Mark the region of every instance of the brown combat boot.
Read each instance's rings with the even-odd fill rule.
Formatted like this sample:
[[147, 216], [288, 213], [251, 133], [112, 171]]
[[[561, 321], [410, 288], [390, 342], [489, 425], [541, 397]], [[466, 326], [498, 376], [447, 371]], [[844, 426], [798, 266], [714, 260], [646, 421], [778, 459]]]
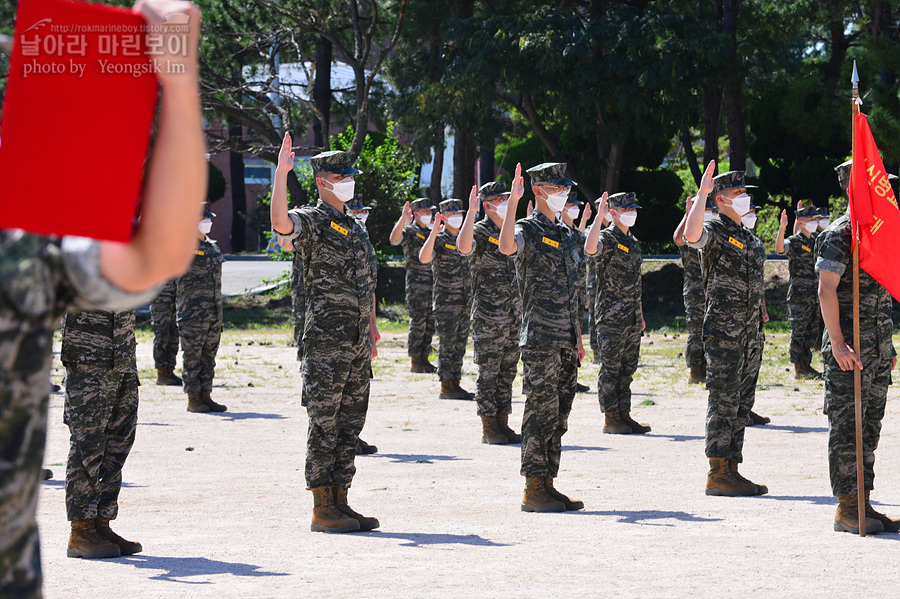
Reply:
[[182, 386], [183, 380], [174, 374], [174, 369], [170, 367], [156, 369], [158, 373], [157, 375], [156, 386]]
[[733, 468], [731, 461], [724, 458], [709, 458], [710, 468], [707, 479], [705, 495], [730, 497], [739, 496], [755, 496], [761, 494], [759, 486], [736, 474], [736, 464]]
[[142, 545], [138, 542], [134, 542], [126, 540], [114, 532], [109, 526], [110, 518], [94, 518], [95, 529], [98, 535], [116, 545], [119, 549], [122, 556], [132, 555], [142, 551]]
[[748, 416], [750, 426], [765, 425], [771, 422], [770, 418], [758, 414], [751, 410]]
[[517, 434], [514, 430], [509, 427], [508, 422], [509, 414], [501, 414], [497, 413], [497, 425], [499, 429], [506, 437], [509, 443], [517, 444], [521, 442], [521, 435]]
[[632, 434], [632, 429], [623, 420], [620, 412], [614, 412], [610, 411], [605, 413], [604, 426], [602, 432], [606, 434]]
[[360, 523], [337, 508], [334, 502], [333, 487], [318, 487], [311, 489], [314, 496], [314, 504], [313, 515], [310, 528], [311, 532], [340, 533], [352, 532], [360, 530]]
[[456, 379], [452, 382], [454, 385], [457, 393], [463, 396], [463, 399], [468, 400], [473, 400], [476, 394], [469, 392], [460, 386], [460, 379]]
[[893, 533], [900, 532], [900, 519], [895, 519], [876, 511], [872, 506], [869, 499], [870, 497], [870, 491], [865, 491], [865, 500], [866, 518], [873, 518], [881, 522], [885, 532], [889, 532]]
[[[855, 493], [851, 494], [838, 494], [839, 501], [834, 520], [833, 531], [846, 532], [859, 535], [858, 500], [858, 494]], [[885, 531], [883, 523], [879, 520], [869, 515], [867, 504], [866, 508], [865, 527], [866, 534], [876, 534]]]
[[733, 476], [741, 482], [753, 485], [758, 489], [756, 495], [764, 495], [768, 493], [768, 489], [766, 485], [762, 485], [754, 483], [740, 474], [738, 470], [738, 463], [733, 461], [728, 461], [728, 465], [731, 470]]
[[380, 524], [377, 518], [371, 517], [366, 517], [354, 511], [347, 503], [348, 488], [340, 485], [332, 487], [335, 501], [335, 507], [342, 513], [358, 522], [360, 531], [370, 531], [379, 528]]
[[94, 519], [80, 519], [71, 521], [71, 529], [66, 556], [91, 559], [117, 557], [121, 555], [120, 547], [99, 535], [95, 528]]
[[470, 400], [474, 398], [474, 394], [469, 393], [459, 386], [459, 379], [441, 381], [441, 390], [439, 395], [439, 399]]
[[643, 425], [632, 419], [629, 412], [620, 412], [621, 421], [631, 429], [632, 434], [644, 434], [651, 431], [651, 427], [648, 425]]
[[565, 504], [551, 496], [548, 492], [545, 485], [545, 479], [534, 477], [526, 477], [526, 485], [521, 506], [521, 510], [527, 512], [563, 512], [567, 510]]
[[360, 438], [357, 439], [356, 452], [355, 450], [356, 455], [370, 455], [378, 452], [377, 447], [369, 444]]
[[417, 356], [411, 356], [411, 365], [410, 372], [417, 373], [435, 373], [436, 367], [428, 361], [428, 355], [419, 355]]
[[481, 442], [484, 444], [499, 445], [508, 444], [509, 442], [507, 437], [499, 428], [497, 422], [497, 417], [493, 415], [482, 415], [481, 417], [483, 428]]
[[689, 383], [692, 384], [698, 384], [706, 382], [706, 375], [704, 369], [700, 366], [690, 366]]
[[225, 412], [227, 409], [227, 407], [212, 400], [211, 395], [211, 390], [205, 390], [201, 392], [201, 401], [208, 407], [210, 412]]
[[209, 406], [202, 400], [201, 392], [188, 392], [188, 401], [187, 410], [188, 412], [203, 413], [208, 413], [210, 410]]
[[822, 379], [822, 374], [812, 368], [809, 361], [799, 362], [794, 364], [795, 368], [795, 379], [800, 380], [818, 380]]
[[572, 499], [556, 490], [553, 485], [553, 478], [548, 477], [544, 479], [545, 488], [548, 494], [554, 499], [563, 503], [567, 511], [575, 511], [584, 509], [584, 503], [581, 501]]

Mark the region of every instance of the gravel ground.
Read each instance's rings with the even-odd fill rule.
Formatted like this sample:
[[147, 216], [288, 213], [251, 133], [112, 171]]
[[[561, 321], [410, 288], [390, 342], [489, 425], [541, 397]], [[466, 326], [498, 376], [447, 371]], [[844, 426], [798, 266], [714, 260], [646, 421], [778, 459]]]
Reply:
[[[222, 415], [189, 414], [180, 389], [152, 385], [150, 345], [145, 335], [137, 350], [142, 379], [139, 436], [126, 466], [116, 531], [143, 544], [145, 552], [129, 557], [91, 561], [65, 558], [67, 532], [63, 480], [69, 433], [62, 422], [63, 394], [52, 396], [47, 461], [56, 477], [43, 485], [39, 506], [47, 599], [105, 598], [446, 597], [843, 597], [853, 594], [897, 598], [900, 587], [894, 566], [900, 534], [860, 537], [831, 531], [835, 502], [829, 491], [826, 454], [827, 419], [821, 413], [822, 383], [794, 381], [786, 369], [786, 335], [771, 335], [755, 410], [773, 417], [772, 425], [747, 430], [743, 475], [768, 486], [771, 494], [756, 498], [709, 498], [703, 493], [707, 463], [702, 453], [706, 391], [688, 384], [679, 354], [684, 339], [655, 333], [644, 338], [641, 368], [634, 386], [635, 418], [654, 427], [648, 436], [605, 436], [595, 393], [578, 395], [569, 423], [557, 487], [587, 504], [583, 512], [531, 514], [520, 512], [519, 446], [482, 446], [474, 402], [439, 401], [436, 376], [408, 374], [404, 334], [386, 334], [380, 347], [364, 439], [380, 448], [376, 455], [359, 457], [350, 502], [359, 512], [380, 518], [381, 529], [367, 534], [329, 535], [308, 532], [312, 501], [303, 479], [307, 417], [300, 403], [297, 364], [284, 334], [228, 333], [220, 350], [215, 398], [230, 408]], [[875, 500], [887, 513], [900, 514], [900, 419], [891, 388], [878, 460]], [[511, 421], [518, 431], [524, 405], [518, 378]], [[579, 379], [595, 388], [596, 365], [585, 365]], [[475, 367], [467, 358], [463, 386], [473, 390]]]

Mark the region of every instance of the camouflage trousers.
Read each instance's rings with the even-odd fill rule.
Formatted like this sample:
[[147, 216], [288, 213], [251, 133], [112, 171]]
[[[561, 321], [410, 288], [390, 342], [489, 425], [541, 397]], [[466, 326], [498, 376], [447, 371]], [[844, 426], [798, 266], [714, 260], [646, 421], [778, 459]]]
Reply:
[[371, 370], [370, 348], [368, 344], [331, 344], [307, 343], [304, 350], [302, 403], [307, 409], [309, 419], [305, 473], [307, 487], [311, 489], [324, 486], [349, 486], [356, 471], [354, 462], [358, 437], [365, 423], [369, 398]]
[[134, 442], [138, 415], [138, 378], [136, 374], [117, 372], [111, 369], [77, 365], [69, 366], [66, 376], [66, 399], [63, 418], [70, 431], [70, 444], [65, 483], [67, 519], [72, 520], [100, 517], [115, 519], [118, 511], [117, 499], [122, 485], [122, 469]]
[[632, 323], [619, 327], [611, 327], [607, 325], [601, 325], [597, 327], [600, 367], [598, 375], [598, 398], [602, 412], [631, 412], [631, 393], [630, 386], [638, 366], [640, 350], [642, 326], [639, 320], [633, 319]]
[[171, 369], [175, 367], [179, 344], [179, 333], [176, 320], [176, 309], [175, 305], [176, 289], [175, 281], [171, 280], [163, 286], [159, 295], [150, 303], [151, 327], [154, 334], [153, 349], [153, 358], [157, 369], [166, 368]]
[[182, 321], [179, 325], [183, 355], [182, 373], [184, 393], [207, 391], [212, 389], [215, 370], [217, 352], [219, 347], [222, 329], [222, 323], [217, 319], [210, 320], [196, 319], [197, 320]]
[[761, 334], [755, 338], [744, 336], [730, 341], [708, 336], [704, 338], [704, 346], [707, 363], [707, 389], [709, 394], [706, 424], [706, 456], [710, 458], [725, 458], [738, 463], [743, 462], [742, 453], [746, 423], [755, 400], [755, 390], [761, 364], [763, 343]]
[[438, 362], [438, 373], [440, 381], [460, 380], [462, 373], [462, 366], [468, 340], [470, 325], [469, 306], [463, 305], [458, 307], [447, 307], [443, 309], [434, 311], [435, 329], [439, 339]]
[[432, 303], [432, 291], [430, 287], [424, 288], [411, 287], [407, 286], [407, 309], [410, 319], [407, 345], [408, 345], [408, 356], [428, 356], [432, 350], [432, 341], [435, 330], [435, 320]]
[[517, 367], [520, 355], [519, 340], [519, 327], [513, 322], [506, 327], [483, 327], [475, 326], [476, 330], [474, 342], [474, 360], [478, 367], [476, 386], [475, 398], [478, 416], [492, 416], [511, 413], [512, 393], [512, 386], [517, 373]]
[[558, 475], [562, 448], [561, 440], [567, 429], [568, 418], [571, 411], [576, 390], [578, 362], [576, 348], [561, 348], [525, 346], [522, 350], [524, 392], [526, 397], [522, 428], [521, 459], [521, 475], [527, 477], [554, 478]]
[[[857, 493], [855, 412], [854, 397], [854, 371], [841, 371], [828, 350], [825, 355], [825, 384], [824, 413], [828, 416], [829, 428], [828, 455], [831, 486], [834, 495]], [[865, 490], [873, 490], [874, 476], [875, 451], [878, 445], [885, 410], [888, 387], [892, 381], [890, 371], [890, 358], [863, 361], [865, 366], [861, 373], [862, 434], [864, 482]]]
[[599, 351], [600, 351], [598, 342], [594, 308], [594, 302], [589, 300], [587, 309], [588, 315], [588, 321], [589, 341], [595, 363], [598, 359]]
[[688, 368], [698, 367], [702, 366], [705, 360], [702, 335], [704, 312], [702, 308], [696, 308], [686, 305], [686, 321], [687, 337], [685, 355], [686, 364]]
[[[46, 440], [49, 381], [46, 369], [42, 369], [29, 380], [7, 380], [0, 396], [0, 488], [0, 597], [41, 599], [42, 576], [38, 530], [35, 516]], [[40, 388], [43, 392], [31, 392]]]
[[810, 301], [794, 301], [788, 302], [790, 333], [789, 354], [791, 363], [809, 363], [812, 357], [812, 349], [816, 346], [817, 338], [820, 338], [820, 314], [819, 303], [813, 295]]

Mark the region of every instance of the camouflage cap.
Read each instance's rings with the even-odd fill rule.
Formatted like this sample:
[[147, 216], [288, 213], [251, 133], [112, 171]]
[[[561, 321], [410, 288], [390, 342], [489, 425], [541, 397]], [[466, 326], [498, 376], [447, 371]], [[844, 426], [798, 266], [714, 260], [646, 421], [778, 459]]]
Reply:
[[209, 204], [207, 202], [203, 202], [203, 217], [206, 218], [212, 218], [216, 216], [216, 214], [212, 212], [209, 208]]
[[362, 194], [356, 194], [351, 200], [345, 203], [346, 208], [356, 211], [361, 210], [369, 210], [372, 208], [369, 206], [365, 206], [363, 202]]
[[510, 195], [510, 191], [507, 191], [505, 183], [498, 181], [492, 181], [481, 186], [478, 191], [479, 197], [483, 200], [486, 198], [499, 195]]
[[636, 201], [636, 194], [633, 192], [621, 192], [608, 196], [608, 204], [610, 209], [616, 208], [620, 209], [641, 208], [641, 207]]
[[448, 199], [443, 201], [439, 205], [441, 213], [463, 211], [465, 210], [462, 200], [458, 199]]
[[567, 163], [543, 163], [526, 170], [530, 175], [532, 185], [543, 183], [558, 185], [577, 186], [575, 182], [565, 176], [565, 172], [567, 167]]
[[817, 214], [819, 218], [825, 217], [830, 218], [830, 209], [827, 207], [819, 207], [817, 210]]
[[819, 209], [814, 206], [808, 206], [800, 209], [796, 211], [796, 216], [800, 218], [818, 218], [819, 214]]
[[350, 153], [342, 151], [328, 151], [316, 155], [308, 159], [313, 172], [324, 171], [341, 175], [355, 175], [363, 173], [354, 167], [352, 158]]
[[753, 185], [747, 185], [745, 182], [745, 171], [738, 170], [724, 173], [713, 178], [714, 184], [713, 195], [717, 194], [722, 191], [737, 188], [748, 188], [746, 189], [757, 188]]
[[428, 197], [423, 197], [410, 202], [410, 207], [413, 211], [428, 210], [434, 211], [436, 208]]
[[569, 194], [567, 201], [568, 204], [572, 204], [580, 206], [585, 203], [579, 199], [576, 191], [572, 190]]
[[[853, 160], [852, 159], [838, 165], [834, 170], [836, 171], [838, 178], [838, 182], [843, 183], [849, 180]], [[893, 174], [888, 173], [888, 177], [890, 180], [894, 180], [898, 179], [898, 176]]]

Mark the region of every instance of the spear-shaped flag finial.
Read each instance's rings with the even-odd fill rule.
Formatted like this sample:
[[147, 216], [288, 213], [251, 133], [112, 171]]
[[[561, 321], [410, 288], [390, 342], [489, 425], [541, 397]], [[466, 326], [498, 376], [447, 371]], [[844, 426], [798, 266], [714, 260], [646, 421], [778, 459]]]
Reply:
[[853, 70], [851, 79], [851, 83], [852, 83], [854, 88], [858, 87], [859, 79], [856, 63], [854, 59], [853, 66]]

